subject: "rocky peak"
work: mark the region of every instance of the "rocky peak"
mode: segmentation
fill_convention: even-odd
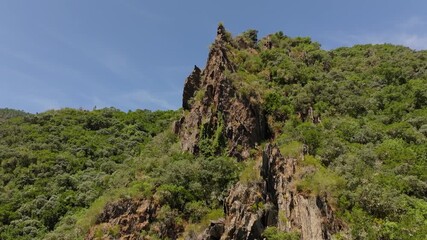
[[[235,156],[241,159],[249,157],[249,149],[268,137],[268,127],[264,116],[259,106],[240,96],[232,81],[226,75],[235,72],[235,64],[229,59],[231,44],[229,41],[231,37],[222,24],[220,24],[217,30],[217,35],[215,41],[211,47],[207,61],[206,67],[201,71],[196,67],[187,79],[184,87],[183,100],[183,108],[187,111],[179,122],[175,123],[174,131],[179,134],[181,141],[183,150],[196,153],[209,151],[212,155],[217,154],[220,149],[226,147],[230,156]]]
[[[215,41],[218,42],[222,42],[220,41],[226,42],[227,40],[227,35],[228,33],[225,28],[223,24],[220,23],[218,26],[217,31],[217,35]]]

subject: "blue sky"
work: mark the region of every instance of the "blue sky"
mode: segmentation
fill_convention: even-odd
[[[183,1],[103,0],[39,0],[35,1],[13,0],[0,0],[0,107],[16,108],[34,113],[67,107],[90,109],[114,106],[124,111],[138,109],[176,109],[180,107],[182,90],[185,79],[195,65],[204,66],[208,52],[208,48],[215,36],[217,24],[221,22],[235,35],[248,29],[258,29],[260,37],[280,30],[290,36],[309,36],[327,49],[364,43],[391,43],[405,45],[418,50],[427,49],[427,0],[360,0],[356,1],[334,0],[268,1],[232,0]]]

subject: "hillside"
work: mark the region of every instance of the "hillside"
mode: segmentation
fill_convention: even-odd
[[[184,85],[182,110],[161,112],[139,111],[125,113],[113,108],[90,111],[67,109],[31,114],[6,109],[0,112],[0,239],[300,239],[424,239],[427,234],[427,51],[415,51],[406,47],[387,44],[377,45],[360,45],[326,51],[308,37],[291,38],[280,31],[258,40],[257,30],[249,30],[234,37],[220,24],[205,67],[201,69],[196,66]]]
[[[12,109],[6,108],[0,108],[0,121],[2,120],[11,119],[9,118],[24,116],[29,115],[29,114],[24,112],[24,111]]]

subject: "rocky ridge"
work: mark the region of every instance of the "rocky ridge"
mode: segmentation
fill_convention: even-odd
[[[304,158],[301,151],[301,158],[286,158],[282,156],[279,149],[269,143],[263,152],[261,171],[262,180],[249,183],[237,183],[230,191],[224,203],[225,219],[212,222],[210,226],[198,239],[261,239],[262,233],[267,226],[274,226],[282,231],[299,233],[302,239],[331,239],[332,234],[341,230],[343,226],[335,217],[326,197],[306,195],[298,192],[295,187],[295,182],[299,180],[296,174],[299,161]],[[229,150],[228,154],[239,159],[245,159],[249,157],[249,150],[268,137],[268,126],[261,108],[248,100],[239,96],[231,80],[227,78],[227,73],[235,71],[235,67],[228,57],[231,53],[227,47],[229,35],[221,24],[217,32],[217,37],[210,51],[206,67],[203,71],[196,67],[185,83],[183,98],[183,107],[186,113],[174,127],[175,131],[180,137],[183,150],[198,154],[203,138],[212,138],[217,139],[224,137]],[[215,143],[210,142],[214,147]]]

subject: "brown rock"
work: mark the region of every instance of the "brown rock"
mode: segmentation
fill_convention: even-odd
[[[193,71],[187,79],[184,86],[183,95],[183,102],[182,104],[184,109],[187,110],[191,108],[190,100],[193,98],[197,90],[199,89],[201,81],[201,70],[196,66],[194,66],[194,70]]]
[[[99,239],[99,231],[102,235],[101,239],[118,239],[129,240],[146,239],[141,234],[142,231],[154,231],[159,237],[164,238],[176,239],[177,234],[183,231],[182,226],[178,226],[173,223],[157,228],[151,224],[156,220],[159,207],[153,200],[147,199],[121,199],[119,201],[107,204],[103,211],[97,218],[96,225],[92,226],[87,235],[85,240]]]
[[[242,184],[238,183],[230,192],[230,194],[227,198],[225,204],[226,221],[224,234],[222,235],[221,239],[260,239],[262,233],[266,226],[266,216],[268,215],[269,211],[265,204],[264,186],[262,182],[257,182],[250,184]]]
[[[181,141],[183,150],[193,153],[199,153],[199,143],[202,138],[213,138],[215,133],[219,134],[225,138],[225,143],[228,148],[229,155],[238,157],[240,160],[248,156],[243,153],[268,137],[268,127],[264,116],[259,107],[244,97],[240,97],[232,81],[227,77],[227,73],[231,73],[235,72],[235,66],[229,59],[228,55],[231,54],[227,47],[229,44],[228,34],[221,24],[217,31],[217,36],[209,54],[206,67],[200,74],[195,70],[187,80],[184,89],[184,93],[183,108],[190,111],[184,117],[179,127],[179,134]],[[189,105],[191,98],[197,90],[202,91],[203,99],[196,101]],[[202,127],[206,131],[202,133],[200,131]]]
[[[220,219],[216,221],[211,221],[210,225],[209,226],[203,234],[196,239],[200,240],[220,240],[220,239],[224,232],[224,220],[222,219]]]
[[[278,218],[277,227],[283,231],[293,231],[297,230],[301,233],[302,239],[307,240],[331,239],[331,235],[341,230],[343,227],[340,221],[335,218],[332,210],[329,205],[326,197],[314,196],[306,196],[296,191],[295,186],[295,182],[299,178],[296,174],[298,158],[284,158],[281,154],[279,149],[269,144],[264,151],[263,158],[262,175],[266,182],[267,189],[267,193],[273,204],[277,207],[278,213]]]
[[[224,227],[224,231],[220,239],[224,240],[233,239],[241,239],[245,240],[262,239],[262,233],[267,226],[274,226],[283,231],[289,232],[293,231],[299,232],[303,240],[329,240],[334,233],[341,231],[344,227],[340,221],[336,219],[326,197],[306,195],[297,192],[294,186],[299,177],[296,173],[298,168],[297,162],[300,159],[292,158],[284,158],[277,147],[268,144],[265,149],[263,155],[261,171],[262,180],[244,184],[239,182],[230,190],[229,194],[224,203],[225,214]],[[209,239],[210,235],[205,232],[204,238],[197,239]]]

